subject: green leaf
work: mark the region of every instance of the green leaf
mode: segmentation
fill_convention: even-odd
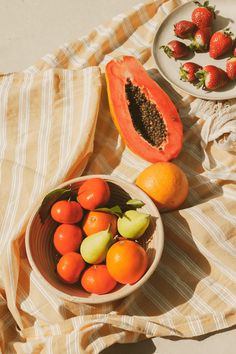
[[[71,193],[72,193],[70,189],[66,189],[62,188],[63,189],[58,189],[54,190],[46,195],[42,202],[42,203],[39,209],[39,215],[42,223],[44,223],[50,213],[51,208],[54,203],[60,199],[68,199],[71,197]]]
[[[110,213],[115,215],[119,217],[122,217],[123,213],[120,207],[121,206],[115,205],[117,206],[114,206],[110,208],[105,208],[107,207],[101,208],[97,208],[94,210],[98,211],[102,211]]]
[[[126,204],[135,208],[140,208],[146,204],[142,201],[137,199],[130,199],[130,200],[126,202]]]

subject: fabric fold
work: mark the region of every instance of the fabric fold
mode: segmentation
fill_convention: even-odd
[[[1,266],[1,285],[4,290],[4,296],[7,302],[7,307],[10,312],[9,321],[14,323],[22,329],[27,325],[29,316],[24,316],[24,311],[22,307],[22,298],[26,282],[21,285],[21,258],[24,251],[24,233],[27,222],[33,210],[45,194],[66,178],[70,178],[76,168],[77,173],[82,173],[93,150],[93,144],[101,93],[101,82],[100,69],[96,67],[90,67],[79,71],[52,69],[34,74],[25,73],[15,73],[2,77],[0,82],[2,119],[1,160],[1,204],[0,208],[1,222],[0,242]]]
[[[204,122],[201,131],[201,143],[202,147],[205,152],[205,158],[203,165],[207,175],[208,176],[213,179],[228,179],[234,181],[236,180],[236,166],[235,159],[232,154],[236,153],[236,99],[231,99],[233,100],[219,102],[196,99],[191,105],[190,115],[200,117]]]

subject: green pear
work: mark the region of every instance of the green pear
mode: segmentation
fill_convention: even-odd
[[[120,234],[122,236],[129,239],[137,239],[143,235],[149,225],[150,221],[150,215],[134,210],[127,210],[123,215],[123,216],[118,218],[117,225],[118,231]]]
[[[94,264],[98,264],[104,261],[105,260],[108,249],[112,243],[113,237],[112,233],[108,230],[104,230],[91,235],[86,237],[82,242],[80,248],[80,252],[83,258],[87,263]]]

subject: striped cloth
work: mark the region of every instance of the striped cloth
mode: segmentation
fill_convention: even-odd
[[[165,16],[184,1],[173,0],[166,2],[155,0],[134,7],[128,14],[121,14],[106,25],[99,26],[87,36],[77,41],[64,45],[53,54],[47,55],[35,65],[20,73],[12,73],[0,76],[0,152],[1,156],[0,221],[0,347],[2,353],[98,353],[114,343],[134,342],[156,336],[175,335],[181,337],[191,337],[230,327],[236,323],[236,167],[235,159],[236,101],[214,103],[191,98],[175,90],[159,76],[152,61],[150,48],[155,31]],[[133,294],[117,302],[94,306],[73,304],[57,298],[44,288],[30,267],[24,248],[24,234],[27,222],[34,207],[47,192],[63,181],[82,174],[102,173],[115,175],[131,181],[149,164],[131,153],[124,145],[110,117],[103,74],[105,64],[112,58],[122,54],[133,55],[139,59],[170,96],[178,108],[184,125],[184,144],[182,152],[175,161],[187,174],[190,186],[189,196],[180,210],[161,214],[165,232],[164,252],[157,270],[146,284]]]

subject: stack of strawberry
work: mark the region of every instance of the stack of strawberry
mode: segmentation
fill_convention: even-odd
[[[228,28],[214,33],[212,29],[213,22],[216,17],[215,8],[209,5],[209,1],[205,1],[204,4],[195,1],[198,7],[194,9],[191,16],[192,21],[184,20],[180,21],[174,25],[174,32],[176,36],[182,39],[192,40],[189,46],[184,43],[177,40],[172,40],[166,45],[161,47],[168,56],[175,59],[186,58],[193,52],[205,52],[209,51],[210,58],[217,59],[229,53],[232,55],[226,62],[226,71],[213,65],[207,65],[203,67],[193,62],[187,62],[181,65],[179,72],[181,80],[192,83],[198,88],[202,87],[203,89],[212,90],[218,89],[226,85],[231,80],[236,80],[236,41],[232,38],[233,34]]]

